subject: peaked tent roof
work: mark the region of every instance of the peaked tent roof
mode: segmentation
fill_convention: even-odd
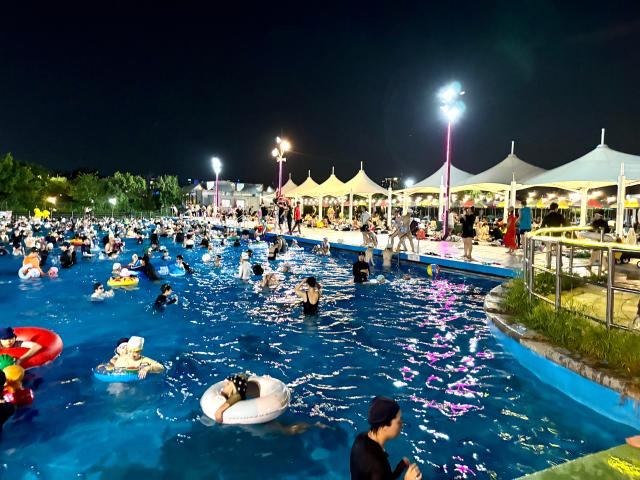
[[[640,156],[628,154],[611,149],[606,144],[602,143],[593,150],[575,160],[531,178],[526,182],[532,186],[550,186],[570,190],[598,188],[617,184],[621,164],[624,163],[625,178],[631,183],[640,183]]]
[[[307,192],[306,195],[311,196],[317,197],[321,196],[341,196],[348,192],[345,188],[345,183],[341,181],[336,177],[334,173],[334,169],[332,167],[332,172],[328,179],[314,189]]]
[[[289,192],[298,187],[297,186],[291,179],[291,174],[289,174],[289,178],[287,182],[281,187],[282,195],[285,195]]]
[[[410,194],[417,193],[438,193],[440,190],[440,185],[442,180],[446,174],[446,164],[443,164],[438,170],[428,177],[410,187],[398,191],[395,193],[406,193]],[[451,165],[451,186],[460,185],[469,178],[473,176],[472,174],[459,169],[453,165]]]
[[[481,173],[464,180],[463,184],[453,184],[452,191],[470,190],[468,189],[498,192],[509,188],[511,183],[514,178],[520,187],[528,183],[528,180],[546,171],[542,168],[535,166],[523,161],[512,152],[507,157],[497,164]]]
[[[284,195],[288,197],[304,196],[308,196],[308,192],[313,190],[319,186],[311,177],[310,170],[308,176],[303,183],[296,187],[290,190],[285,192]]]
[[[354,177],[344,184],[347,192],[350,192],[356,195],[388,194],[388,191],[371,180],[366,174],[363,168],[363,164],[361,161],[361,169]]]

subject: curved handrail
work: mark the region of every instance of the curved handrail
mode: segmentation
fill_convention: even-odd
[[[565,245],[588,248],[608,249],[609,248],[621,251],[640,252],[640,245],[630,245],[622,243],[612,242],[602,242],[590,239],[572,239],[564,237],[552,236],[546,234],[566,233],[580,231],[594,231],[591,226],[576,227],[549,227],[543,228],[527,233],[525,237],[535,240],[548,241],[561,243]]]

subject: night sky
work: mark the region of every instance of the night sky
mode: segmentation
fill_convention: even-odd
[[[376,182],[387,176],[412,176],[419,181],[442,164],[445,127],[434,95],[442,84],[455,79],[463,83],[467,112],[454,131],[453,164],[475,174],[505,158],[513,138],[520,158],[548,169],[582,155],[598,144],[601,126],[607,128],[607,142],[612,148],[640,155],[640,2],[585,2],[536,0],[525,2],[344,2],[340,4],[301,2],[293,4],[263,2],[255,7],[246,2],[233,12],[213,1],[207,6],[184,2],[121,8],[87,2],[66,10],[59,5],[12,11],[3,4],[0,15],[0,154],[10,150],[16,158],[64,172],[79,168],[98,169],[104,174],[123,169],[140,174],[179,174],[182,179],[212,176],[209,158],[216,153],[224,160],[223,178],[253,182],[276,183],[276,163],[270,156],[276,134],[284,134],[295,147],[285,167],[299,184],[310,167],[317,182],[326,179],[333,164],[340,179],[347,181],[364,161],[367,172]]]

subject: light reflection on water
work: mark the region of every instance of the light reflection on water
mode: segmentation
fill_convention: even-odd
[[[393,465],[404,454],[421,464],[425,478],[512,478],[558,462],[619,443],[628,429],[603,419],[534,379],[497,345],[488,331],[482,311],[483,296],[495,283],[482,279],[452,275],[430,279],[417,267],[381,271],[390,282],[377,286],[355,286],[350,283],[351,257],[315,258],[305,251],[293,250],[273,265],[287,261],[293,265],[293,274],[281,275],[281,286],[267,291],[234,279],[241,248],[225,247],[222,269],[200,262],[201,251],[185,252],[185,259],[198,270],[193,276],[170,279],[182,303],[160,315],[150,308],[159,286],[144,280],[136,290],[118,292],[113,300],[97,305],[87,302],[93,280],[106,280],[112,262],[98,260],[85,262],[54,281],[20,282],[15,275],[18,266],[14,259],[1,259],[0,306],[13,324],[36,324],[57,330],[66,342],[64,354],[54,365],[33,372],[32,383],[36,384],[36,404],[7,426],[2,446],[2,459],[7,476],[40,475],[44,478],[89,478],[112,479],[135,475],[151,478],[348,478],[349,447],[355,434],[365,428],[368,401],[377,393],[395,397],[401,404],[406,425],[401,438],[387,444]],[[217,426],[200,414],[199,399],[206,387],[237,369],[278,376],[292,388],[292,407],[276,422],[262,426],[243,427]],[[103,384],[92,379],[90,367],[109,357],[117,337],[141,333],[146,339],[146,353],[170,367],[167,374],[133,385]],[[304,317],[292,290],[304,275],[317,275],[325,290],[318,317]],[[265,244],[253,246],[256,260],[266,264]],[[412,280],[401,278],[410,272]]]

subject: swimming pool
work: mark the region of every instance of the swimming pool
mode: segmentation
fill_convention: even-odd
[[[383,273],[391,282],[378,286],[350,285],[352,256],[338,254],[328,258],[316,258],[307,251],[291,250],[285,257],[295,268],[276,292],[264,293],[233,279],[243,248],[223,247],[224,266],[220,272],[200,261],[200,248],[183,254],[196,270],[194,275],[170,279],[181,303],[157,314],[150,307],[159,290],[159,284],[141,280],[138,290],[117,292],[115,298],[97,304],[89,301],[93,281],[107,281],[112,261],[84,260],[56,280],[20,281],[17,277],[19,259],[0,257],[0,304],[4,324],[40,326],[58,331],[66,344],[62,355],[54,364],[29,372],[36,396],[33,407],[23,410],[5,425],[0,464],[3,479],[91,479],[154,478],[165,479],[333,479],[349,477],[349,450],[357,432],[366,429],[367,406],[374,395],[392,396],[400,402],[405,423],[402,437],[387,444],[393,466],[404,454],[420,464],[424,478],[513,478],[577,456],[618,444],[632,429],[603,418],[537,380],[501,349],[488,330],[482,308],[483,297],[496,283],[490,280],[447,273],[431,280],[417,267],[405,266]],[[199,399],[208,386],[239,370],[272,375],[290,385],[293,405],[277,422],[252,427],[221,426],[202,418]],[[168,373],[134,384],[104,384],[93,379],[90,368],[110,358],[117,338],[133,335],[145,336],[145,354],[169,366]],[[305,319],[292,289],[303,275],[316,274],[325,288],[319,316]],[[256,260],[266,263],[265,244],[253,246]],[[123,263],[138,249],[131,243]],[[401,279],[405,272],[416,276],[416,282]],[[182,251],[166,241],[172,256]]]

